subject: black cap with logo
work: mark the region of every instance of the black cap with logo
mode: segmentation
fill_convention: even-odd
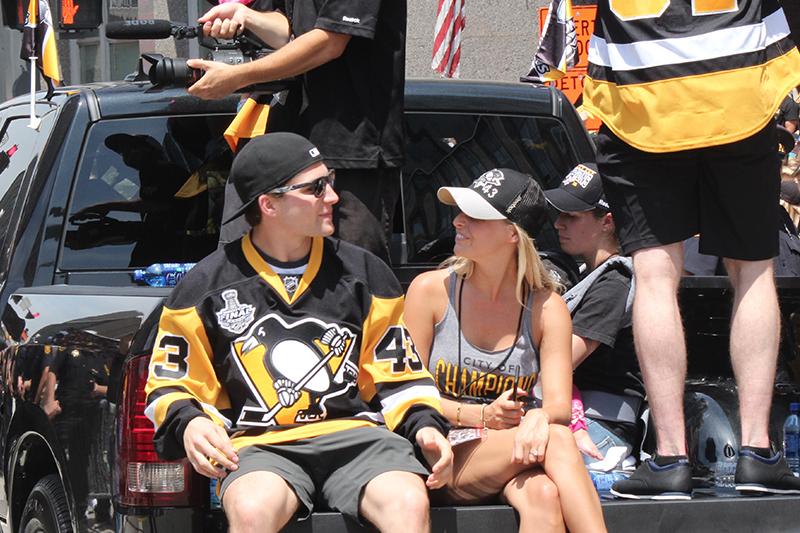
[[[507,168],[489,170],[473,181],[469,187],[441,187],[436,195],[443,204],[456,206],[469,217],[481,220],[508,220],[516,224],[526,231],[530,237],[536,237],[547,220],[547,212],[544,194],[536,181],[529,175]]]
[[[318,148],[305,138],[297,134],[286,132],[274,132],[253,138],[247,144],[235,157],[228,178],[233,185],[243,204],[241,208],[230,215],[223,223],[226,223],[241,215],[259,196],[282,185],[303,170],[323,160]]]
[[[583,212],[598,209],[609,211],[609,205],[604,196],[601,178],[596,165],[592,163],[581,163],[571,170],[563,180],[558,188],[545,191],[546,200],[557,210],[563,212]]]

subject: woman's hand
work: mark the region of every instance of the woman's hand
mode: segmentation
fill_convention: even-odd
[[[534,409],[525,414],[516,433],[512,457],[512,462],[526,465],[539,463],[544,460],[549,438],[549,415],[542,409]]]
[[[511,400],[511,396],[514,390],[510,389],[503,393],[491,403],[484,407],[484,422],[487,427],[493,429],[507,429],[515,427],[519,425],[524,414],[521,401]],[[517,389],[517,395],[524,395],[525,391],[521,389]]]
[[[583,429],[572,432],[578,448],[584,455],[600,460],[604,459],[603,455],[596,446],[589,435],[587,430]]]

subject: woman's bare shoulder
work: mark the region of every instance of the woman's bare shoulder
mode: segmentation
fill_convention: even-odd
[[[552,310],[555,311],[559,311],[566,308],[563,298],[555,291],[551,289],[542,288],[534,292],[533,305],[540,307],[544,311]]]
[[[419,275],[413,280],[408,289],[406,296],[406,309],[410,307],[418,311],[426,309],[434,313],[438,319],[441,313],[447,306],[449,284],[448,279],[450,274],[449,270],[443,269],[425,272]]]
[[[442,293],[446,294],[448,286],[447,282],[450,275],[450,271],[446,269],[438,269],[421,273],[415,277],[408,289],[407,295],[411,296],[416,293],[421,293],[425,296],[430,296],[436,293]]]

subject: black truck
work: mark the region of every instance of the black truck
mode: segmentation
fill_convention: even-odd
[[[121,82],[58,89],[51,101],[37,100],[35,111],[41,123],[31,128],[27,99],[19,98],[0,105],[0,290],[2,338],[0,349],[0,531],[53,533],[96,531],[145,532],[224,531],[227,525],[206,479],[195,474],[187,462],[163,462],[153,450],[153,428],[144,414],[144,388],[161,306],[170,288],[149,286],[147,266],[195,263],[217,247],[227,171],[232,157],[222,134],[236,110],[237,97],[208,102],[191,97],[182,89],[157,90],[147,83]],[[572,105],[555,89],[518,84],[409,80],[406,89],[407,156],[392,243],[394,271],[404,284],[451,253],[453,241],[452,211],[436,201],[435,192],[442,185],[465,185],[486,168],[501,166],[521,169],[551,188],[577,163],[594,159],[593,145]],[[685,504],[605,502],[604,508],[611,531],[795,531],[797,498],[743,499],[708,488],[702,467],[717,460],[703,436],[712,407],[722,413],[731,435],[717,450],[736,449],[736,414],[726,347],[730,294],[725,278],[693,278],[684,281],[682,292],[693,379],[687,397],[699,463],[697,499]],[[796,325],[800,323],[800,281],[779,279],[784,330],[772,436],[776,441],[789,399],[797,395],[791,369],[798,368]],[[516,530],[516,516],[508,506],[433,509],[433,530],[468,532]],[[335,513],[317,513],[308,521],[288,526],[293,531],[354,531],[359,529]],[[552,227],[537,239],[541,249],[558,247]]]

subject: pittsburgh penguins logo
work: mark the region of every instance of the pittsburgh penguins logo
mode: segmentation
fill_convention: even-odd
[[[353,357],[355,335],[345,327],[311,318],[289,323],[277,315],[268,315],[255,323],[245,335],[234,341],[232,348],[238,365],[258,405],[244,407],[237,423],[244,426],[262,426],[295,424],[324,420],[327,415],[326,403],[332,398],[345,394],[356,385],[358,374],[357,352]]]

